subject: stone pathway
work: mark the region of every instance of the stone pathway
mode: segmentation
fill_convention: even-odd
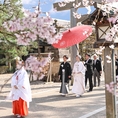
[[[104,82],[101,83],[103,84],[99,87],[94,88],[94,89],[92,92],[86,93],[80,98],[76,98],[75,95],[70,92],[68,96],[64,97],[60,95],[59,91],[60,87],[60,83],[50,83],[44,84],[44,82],[38,81],[36,82],[31,82],[32,94],[33,100],[30,105],[29,111],[29,115],[25,118],[106,118],[105,115],[106,111],[104,110],[100,111],[102,112],[98,112],[95,114],[90,115],[92,116],[84,117],[84,116],[89,114],[95,112],[95,110],[99,110],[99,109],[104,107],[105,105],[105,91]],[[12,109],[11,101],[6,101],[4,100],[5,98],[8,94],[10,90],[10,82],[7,83],[7,84],[0,95],[0,118],[14,118],[14,116],[12,114]],[[8,74],[4,74],[6,75],[0,75],[0,84],[1,86],[4,81],[4,80],[10,77],[12,75]]]

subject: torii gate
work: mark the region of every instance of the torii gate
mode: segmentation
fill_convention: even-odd
[[[55,7],[57,11],[58,11],[70,10],[71,14],[70,12],[71,22],[71,27],[72,27],[76,26],[77,22],[73,15],[73,12],[76,12],[76,10],[73,6],[73,3],[77,2],[79,0],[75,0],[75,2],[67,3],[66,6],[62,7],[59,6],[58,3],[54,3],[53,5],[54,9]],[[77,49],[75,44],[74,47],[73,45],[70,49],[71,53],[71,62],[72,68],[75,62],[75,58],[74,58],[77,54]]]
[[[73,12],[76,12],[78,8],[74,8],[73,5],[73,3],[75,3],[75,4],[83,1],[81,0],[76,0],[73,2],[67,3],[66,4],[64,7],[60,7],[59,4],[60,3],[54,3],[53,5],[54,9],[55,7],[57,11],[71,10],[70,11],[70,15],[71,21],[70,19],[71,24],[71,27],[75,27],[77,24],[77,20],[75,17],[74,19]],[[74,58],[77,54],[77,48],[75,44],[74,46],[73,46],[70,48],[71,52],[71,64],[72,68],[75,62],[75,58]],[[96,2],[100,3],[102,1],[100,0],[94,0],[94,2]],[[79,7],[80,8],[85,7],[85,5],[84,7],[82,3]],[[90,1],[92,0],[88,0]]]

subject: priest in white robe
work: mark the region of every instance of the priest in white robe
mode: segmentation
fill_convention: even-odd
[[[72,72],[74,80],[73,86],[72,89],[72,93],[75,93],[76,95],[76,97],[80,97],[83,93],[84,95],[85,89],[85,67],[82,61],[80,61],[81,57],[80,55],[76,55],[76,61],[74,65],[73,71]]]
[[[17,116],[18,117],[23,117],[28,115],[28,111],[29,103],[30,102],[32,101],[31,92],[30,84],[29,82],[29,78],[27,73],[25,69],[24,70],[24,65],[22,61],[18,61],[16,67],[17,65],[17,69],[18,69],[14,74],[11,81],[11,91],[8,97],[9,100],[10,98],[13,102],[12,101],[13,105],[12,103],[13,107],[13,114]]]

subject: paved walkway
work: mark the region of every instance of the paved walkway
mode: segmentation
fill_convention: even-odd
[[[105,91],[104,82],[101,83],[103,84],[99,87],[94,88],[93,92],[86,93],[80,98],[76,98],[75,95],[70,92],[68,96],[64,97],[59,94],[60,84],[61,83],[52,83],[44,84],[43,82],[39,81],[35,82],[32,82],[31,84],[33,100],[30,105],[29,112],[29,116],[28,114],[27,118],[106,118],[105,115]],[[8,82],[8,83],[5,87],[0,95],[0,118],[14,118],[12,114],[11,103],[11,101],[5,101],[5,98],[8,94],[10,90],[10,82]],[[12,75],[7,74],[5,75],[0,75],[0,86],[4,81],[4,80],[10,77]]]

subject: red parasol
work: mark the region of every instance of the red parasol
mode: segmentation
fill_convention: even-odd
[[[74,27],[64,32],[63,33],[62,39],[60,39],[58,43],[54,43],[53,46],[53,47],[58,48],[66,48],[81,42],[85,40],[86,38],[92,34],[92,27],[87,25],[83,25],[75,27]]]

